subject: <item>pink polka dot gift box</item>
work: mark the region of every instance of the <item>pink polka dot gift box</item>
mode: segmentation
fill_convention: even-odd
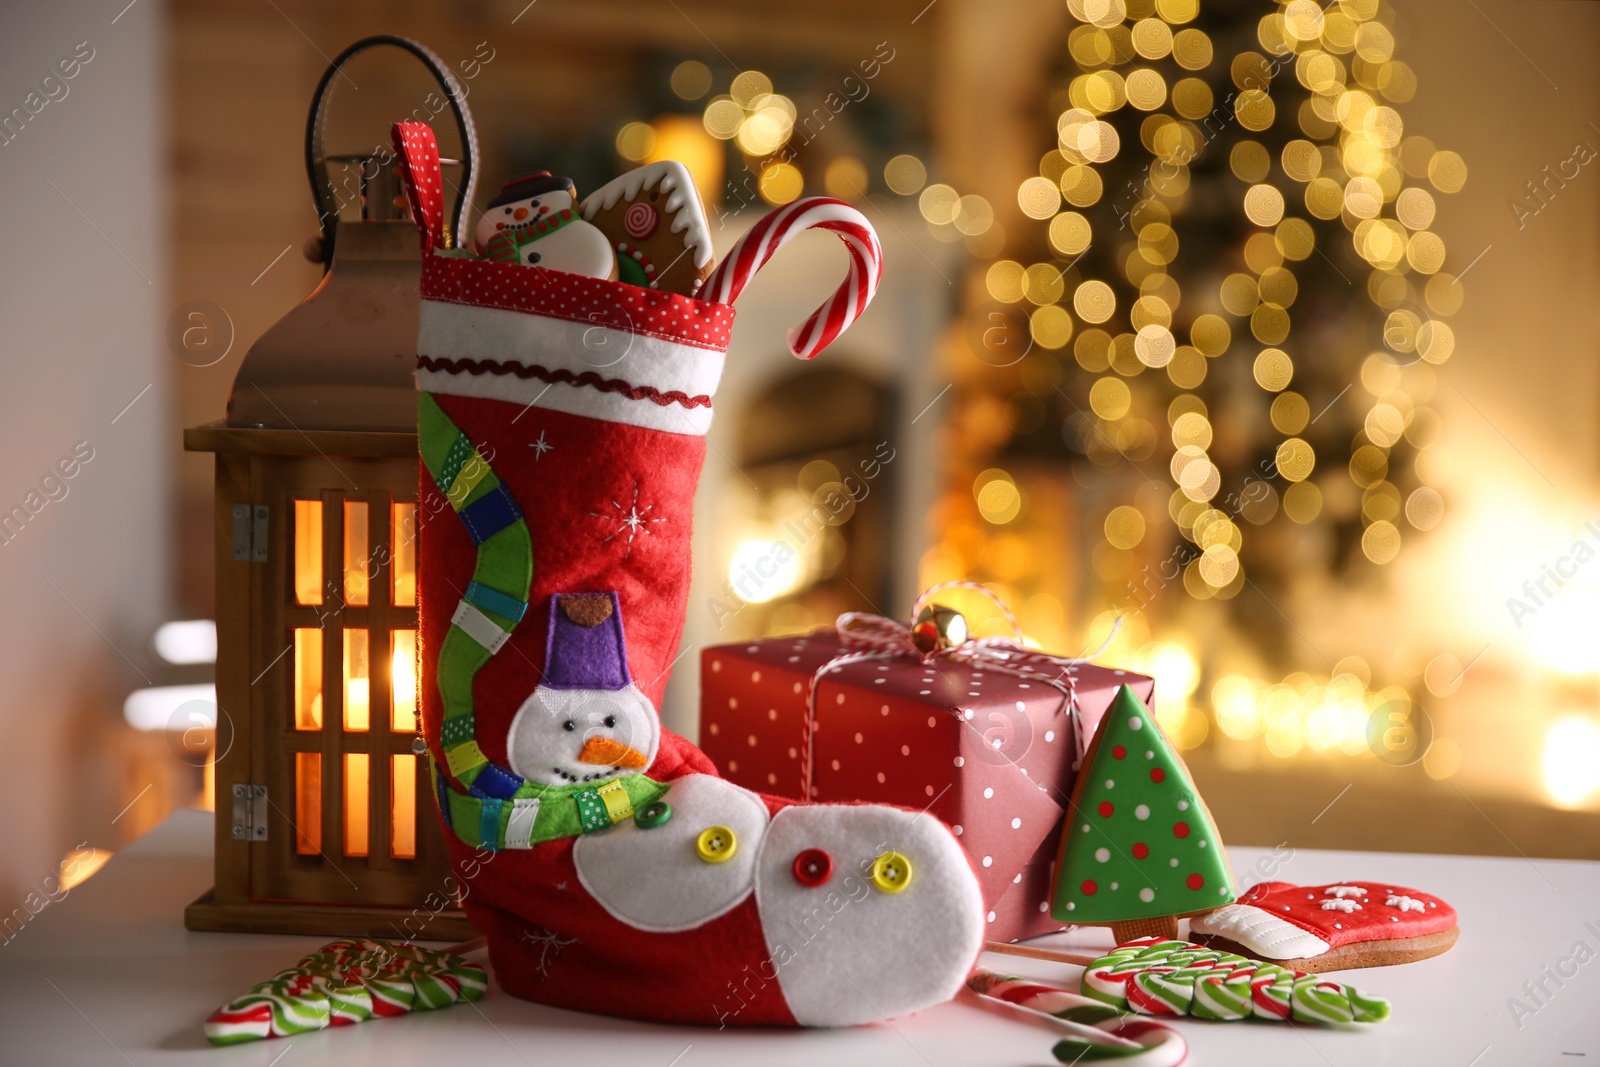
[[[728,779],[753,790],[830,802],[865,801],[928,811],[951,826],[971,859],[984,893],[988,940],[1013,941],[1059,930],[1064,924],[1051,915],[1055,858],[1082,751],[1123,684],[1149,704],[1154,680],[1128,671],[1048,657],[995,653],[921,656],[912,651],[865,652],[835,629],[708,648],[702,652],[700,745]]]

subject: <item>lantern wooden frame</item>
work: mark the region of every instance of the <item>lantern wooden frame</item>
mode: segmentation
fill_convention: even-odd
[[[396,555],[415,539],[415,528],[395,530],[395,504],[416,506],[416,434],[401,432],[245,428],[218,423],[187,430],[185,448],[216,454],[217,688],[219,719],[216,766],[215,887],[185,910],[189,929],[455,939],[474,933],[459,910],[424,757],[413,752],[414,729],[399,729],[393,717],[389,646],[394,631],[416,631],[416,606],[394,603]],[[314,502],[321,509],[320,604],[300,603],[297,594],[296,501]],[[369,644],[367,729],[348,729],[345,632],[363,630]],[[367,505],[367,603],[349,596],[344,522],[347,502]],[[366,855],[346,835],[345,757],[366,755],[368,767]],[[320,634],[320,727],[305,730],[296,679],[304,658],[296,630]],[[394,855],[394,827],[391,767],[408,770],[413,856]],[[320,782],[314,786],[297,776],[298,752],[320,759]],[[319,809],[311,830],[297,825],[308,795]]]

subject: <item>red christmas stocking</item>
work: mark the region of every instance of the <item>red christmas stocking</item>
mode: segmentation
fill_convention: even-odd
[[[694,745],[662,728],[656,710],[677,653],[690,577],[690,516],[737,289],[708,278],[705,301],[552,270],[438,254],[443,214],[437,150],[427,126],[403,122],[394,130],[424,248],[419,354],[421,703],[442,817],[468,916],[486,936],[500,986],[526,999],[603,1014],[704,1025],[851,1025],[944,1001],[960,987],[982,944],[982,895],[964,853],[944,824],[926,814],[879,806],[795,805],[728,784]],[[786,219],[849,220],[853,254],[866,247],[875,257],[796,335],[795,348],[819,349],[864,307],[876,279],[876,237],[844,205],[797,203]],[[748,274],[782,242],[781,232],[745,259],[729,255]]]

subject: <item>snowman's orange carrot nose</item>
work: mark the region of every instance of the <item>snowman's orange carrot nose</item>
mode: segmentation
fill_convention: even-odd
[[[578,761],[582,763],[624,767],[637,769],[645,767],[648,763],[647,757],[638,751],[622,743],[610,738],[596,736],[590,738],[583,746],[578,755]]]

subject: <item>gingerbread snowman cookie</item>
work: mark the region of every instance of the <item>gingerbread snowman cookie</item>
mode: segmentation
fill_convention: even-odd
[[[713,270],[709,225],[687,168],[681,162],[664,160],[629,171],[594,192],[580,205],[583,218],[604,233],[616,255],[619,280],[636,285],[692,297]]]
[[[1314,886],[1296,886],[1278,881],[1258,884],[1233,903],[1191,920],[1191,930],[1195,940],[1214,948],[1270,961],[1285,967],[1313,973],[1411,962],[1439,954],[1451,948],[1459,935],[1456,912],[1448,903],[1420,891],[1388,883],[1356,882]]]

